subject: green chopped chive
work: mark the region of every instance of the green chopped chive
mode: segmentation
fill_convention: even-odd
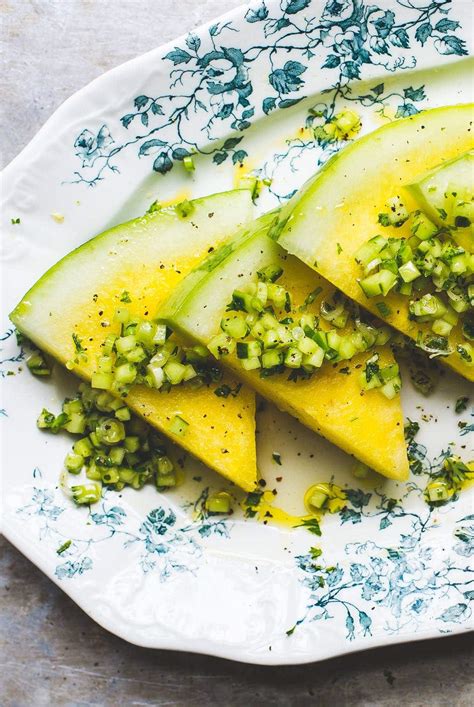
[[[17,225],[21,223],[21,221],[19,217],[15,218],[11,218],[11,224],[13,225]]]
[[[126,290],[124,290],[121,295],[120,300],[121,302],[126,303],[131,303],[132,299],[131,301],[130,293]]]
[[[57,548],[56,552],[59,556],[60,555],[64,552],[71,546],[72,542],[71,540],[67,540],[61,545]]]
[[[255,200],[259,196],[261,189],[261,183],[257,177],[250,175],[246,175],[241,178],[238,183],[238,189],[248,189],[251,193],[252,199]]]
[[[419,423],[411,420],[408,417],[404,427],[404,432],[405,438],[408,442],[413,441],[414,438],[419,431],[420,427]]]
[[[222,491],[208,496],[205,502],[205,508],[209,513],[216,514],[229,514],[232,508],[232,498],[229,493]]]
[[[157,199],[155,201],[151,203],[151,204],[146,212],[147,213],[154,213],[161,210],[161,206]]]
[[[377,308],[382,316],[387,317],[391,315],[392,311],[390,307],[384,302],[378,302],[376,303],[375,303]]]
[[[175,415],[171,421],[171,423],[169,427],[169,431],[173,434],[177,436],[182,437],[186,434],[189,426],[188,422],[178,415]]]
[[[272,454],[272,458],[275,463],[281,466],[281,457],[280,453],[276,452],[273,452]]]
[[[230,395],[235,398],[239,393],[242,387],[242,383],[237,383],[234,388],[226,384],[220,386],[214,390],[214,394],[218,397],[226,398]]]
[[[274,283],[280,278],[283,273],[283,269],[278,265],[269,265],[256,272],[259,279],[265,282],[269,282]]]
[[[82,342],[80,338],[79,338],[77,334],[73,333],[72,338],[74,343],[75,351],[78,353],[83,353],[85,350],[82,345]]]
[[[305,299],[304,305],[311,305],[322,291],[322,287],[316,287]]]

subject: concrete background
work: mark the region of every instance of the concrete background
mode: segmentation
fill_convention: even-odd
[[[0,703],[1,707],[35,705],[204,705],[241,706],[256,705],[295,706],[315,705],[337,707],[365,705],[395,705],[468,707],[474,703],[473,643],[470,635],[381,649],[307,666],[268,668],[241,665],[202,656],[146,650],[131,646],[100,628],[4,539],[0,538]],[[1,161],[3,167],[16,155],[63,100],[103,72],[241,4],[238,0],[0,0],[1,70],[0,77]]]

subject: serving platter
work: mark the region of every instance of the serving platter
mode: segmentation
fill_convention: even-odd
[[[455,400],[474,392],[464,380],[445,371],[428,399],[415,392],[405,371],[402,399],[406,416],[421,423],[420,432],[410,446],[414,472],[406,485],[373,476],[361,481],[352,476],[355,461],[268,404],[258,406],[258,465],[274,505],[297,518],[303,511],[303,493],[313,482],[333,480],[347,491],[347,506],[341,513],[323,517],[320,536],[294,522],[248,518],[238,505],[245,496],[189,457],[183,459],[185,482],[174,491],[163,495],[151,488],[107,493],[101,503],[89,510],[73,506],[57,485],[68,439],[45,436],[36,429],[35,420],[43,406],[55,410],[78,382],[57,366],[50,382],[34,379],[25,369],[26,346],[18,344],[7,314],[32,283],[61,256],[103,229],[144,212],[150,203],[199,196],[232,187],[247,172],[272,182],[258,198],[259,212],[283,203],[331,154],[345,146],[343,141],[316,142],[312,129],[345,108],[360,114],[363,132],[430,107],[472,101],[472,64],[467,43],[473,32],[469,4],[460,0],[379,0],[377,5],[357,0],[266,0],[246,5],[184,37],[108,72],[68,100],[4,172],[2,196],[2,329],[0,362],[2,397],[2,532],[97,622],[128,641],[144,646],[192,651],[260,664],[302,663],[375,646],[472,629],[474,522],[472,489],[466,489],[446,506],[432,510],[422,497],[427,473],[436,470],[450,451],[472,459],[474,423],[472,406],[456,415]],[[207,493],[226,488],[235,496],[235,513],[228,518],[207,517],[203,505]],[[194,153],[195,172],[187,173],[181,162],[187,153]],[[63,553],[56,553],[66,540],[72,542]]]

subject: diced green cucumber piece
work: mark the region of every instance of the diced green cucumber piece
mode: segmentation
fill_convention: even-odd
[[[205,508],[209,513],[222,514],[226,514],[230,513],[232,506],[232,498],[229,493],[222,491],[213,494],[208,497],[205,502]]]
[[[438,226],[430,220],[424,212],[419,212],[415,215],[411,230],[413,235],[417,237],[420,241],[424,241],[433,237],[439,230]]]
[[[359,284],[367,298],[369,298],[377,296],[381,294],[385,296],[395,286],[397,279],[397,275],[389,270],[385,269],[382,269],[377,272],[359,281]]]
[[[438,296],[429,293],[417,300],[411,301],[409,305],[409,311],[417,321],[422,322],[435,321],[433,320],[441,318],[447,313],[447,308]]]
[[[250,341],[246,342],[237,342],[236,350],[238,359],[248,359],[257,357],[261,355],[262,349],[261,344],[257,341]]]
[[[283,354],[278,351],[273,350],[267,351],[262,355],[262,367],[266,369],[273,368],[282,364],[284,359]]]
[[[236,312],[230,312],[225,315],[221,321],[221,329],[228,335],[235,339],[240,339],[245,337],[248,332],[248,326],[243,316]]]
[[[417,277],[421,276],[421,272],[411,260],[410,260],[399,267],[398,271],[404,283],[409,283],[416,279]]]

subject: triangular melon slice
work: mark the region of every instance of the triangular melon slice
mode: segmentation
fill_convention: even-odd
[[[384,300],[392,314],[382,317],[391,325],[416,340],[420,331],[424,333],[430,331],[430,324],[421,324],[409,319],[408,298],[396,293],[390,293],[387,297],[367,299],[357,281],[362,274],[354,258],[354,254],[362,244],[377,233],[392,237],[409,236],[409,226],[382,228],[378,223],[378,214],[386,211],[386,200],[400,193],[401,187],[412,183],[432,168],[473,148],[474,144],[474,104],[432,109],[386,125],[356,141],[327,162],[325,166],[301,188],[281,211],[272,234],[287,251],[295,255],[364,307],[381,317],[377,302]],[[469,380],[474,380],[474,366],[468,366],[456,352],[440,359]],[[451,333],[449,339],[454,348],[464,342],[459,324]],[[403,200],[410,211],[418,205],[405,193]]]
[[[363,392],[359,384],[360,370],[373,351],[336,364],[326,363],[308,380],[288,381],[288,372],[265,378],[257,371],[245,371],[235,354],[223,356],[220,362],[262,395],[347,452],[385,476],[404,481],[409,473],[403,426],[403,415],[399,396],[389,400],[379,391],[372,390]],[[321,300],[331,298],[335,292],[335,288],[296,258],[289,255],[267,235],[269,225],[275,217],[271,214],[258,219],[255,224],[231,242],[224,245],[190,274],[174,291],[158,314],[171,328],[193,341],[207,345],[220,330],[220,322],[235,289],[240,289],[255,279],[257,271],[270,265],[283,268],[283,274],[278,281],[291,293],[294,308],[304,307],[307,312],[319,313]],[[383,366],[394,361],[388,345],[377,349]],[[304,304],[311,292],[312,304]]]
[[[18,329],[42,349],[64,364],[75,357],[74,334],[87,351],[87,361],[79,361],[74,372],[88,380],[96,367],[96,359],[106,335],[117,330],[119,325],[114,322],[114,314],[118,306],[127,306],[132,316],[153,317],[157,307],[183,277],[214,248],[250,218],[252,210],[250,192],[243,190],[236,190],[192,201],[190,215],[183,217],[179,208],[169,207],[118,226],[95,237],[65,257],[47,272],[29,291],[11,314],[11,319]],[[192,390],[187,387],[175,386],[167,393],[135,385],[127,396],[127,404],[160,431],[172,437],[169,427],[176,414],[190,423],[185,435],[174,440],[207,465],[246,490],[252,489],[257,479],[255,438],[255,393],[244,386],[236,397],[216,397],[213,386]],[[125,291],[131,302],[124,305],[120,301]],[[232,377],[221,382],[235,387],[236,381]]]

